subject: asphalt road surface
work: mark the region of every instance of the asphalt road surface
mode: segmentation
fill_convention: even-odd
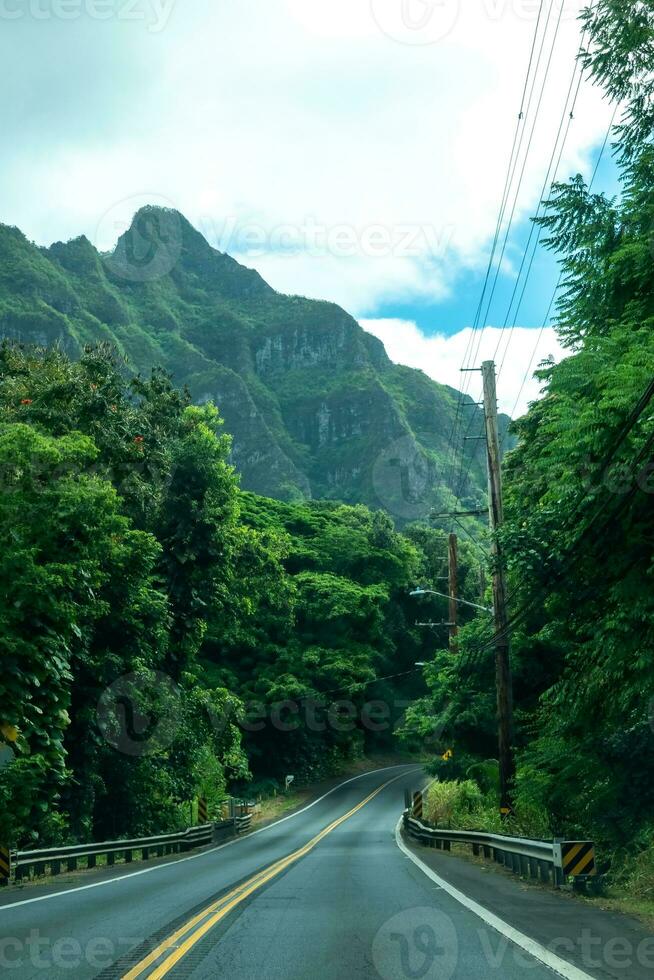
[[[12,980],[71,978],[172,978],[251,980],[463,980],[479,978],[551,980],[558,973],[542,961],[537,950],[526,951],[444,890],[399,848],[395,831],[403,805],[405,787],[414,789],[425,780],[416,767],[398,766],[352,779],[298,813],[226,846],[155,864],[80,875],[73,885],[30,886],[5,893],[0,900],[0,974]],[[586,974],[571,972],[566,976],[581,980]]]

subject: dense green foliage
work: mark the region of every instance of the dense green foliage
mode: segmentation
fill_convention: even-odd
[[[402,523],[426,518],[431,508],[445,510],[452,501],[453,470],[447,453],[456,401],[455,393],[420,372],[390,363],[382,344],[335,304],[278,294],[256,274],[215,249],[178,212],[152,207],[141,209],[111,255],[100,255],[85,237],[45,249],[34,246],[16,229],[0,225],[0,336],[45,346],[57,343],[72,357],[79,357],[86,345],[108,342],[127,357],[132,368],[147,375],[155,364],[167,369],[178,388],[187,386],[195,402],[213,401],[218,407],[233,440],[232,459],[246,489],[284,500],[327,499],[385,507]],[[477,446],[465,490],[474,507],[485,495],[483,451]],[[479,410],[468,405],[475,426],[481,427]]]
[[[205,755],[209,746],[220,763],[219,783],[247,769],[236,726],[213,730],[199,710],[218,711],[235,699],[225,689],[203,687],[195,663],[204,633],[207,603],[220,586],[225,553],[233,546],[235,478],[226,460],[229,440],[219,435],[215,409],[189,407],[162,375],[126,384],[105,351],[91,351],[76,365],[57,352],[28,352],[6,345],[0,351],[2,595],[2,682],[3,723],[18,728],[17,760],[0,771],[2,833],[16,839],[29,831],[48,837],[60,832],[79,836],[155,828],[180,818],[179,808],[207,780],[216,782],[215,763]],[[97,719],[99,699],[104,689],[124,675],[134,675],[132,701],[142,696],[146,718],[162,689],[155,671],[169,677],[179,715],[179,735],[169,752],[152,757],[147,752],[117,753],[102,736]]]
[[[0,837],[13,841],[95,838],[160,830],[189,821],[191,800],[204,794],[215,808],[232,784],[241,785],[250,778],[317,777],[336,772],[363,753],[392,748],[393,726],[422,688],[421,672],[414,664],[431,653],[430,633],[413,625],[415,610],[409,587],[442,572],[446,543],[443,533],[416,525],[401,535],[383,512],[331,503],[287,504],[241,491],[228,459],[229,444],[214,406],[194,407],[159,370],[147,381],[129,377],[108,348],[89,348],[74,362],[59,350],[5,345],[0,348],[1,603],[0,746],[4,743],[0,776]]]
[[[654,837],[654,568],[653,449],[654,443],[654,250],[654,148],[652,144],[654,15],[643,3],[601,0],[589,17],[588,66],[612,97],[626,100],[616,150],[623,180],[619,201],[591,193],[581,177],[554,187],[542,223],[549,247],[559,253],[564,277],[557,328],[572,354],[558,365],[543,364],[539,374],[545,394],[515,426],[520,443],[505,461],[506,523],[501,539],[509,571],[518,758],[516,801],[519,820],[531,814],[534,833],[543,827],[556,834],[597,838],[605,855],[650,848]],[[450,773],[463,777],[474,758],[495,756],[492,631],[481,617],[463,631],[460,660],[441,653],[430,670],[430,712],[449,711],[448,735],[456,746]],[[651,868],[651,856],[640,861]]]

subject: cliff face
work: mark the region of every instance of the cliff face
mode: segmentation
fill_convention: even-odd
[[[452,489],[458,487],[461,469],[448,450],[457,397],[456,391],[433,382],[421,372],[391,364],[381,343],[336,305],[277,293],[256,273],[216,250],[177,212],[147,207],[139,212],[111,255],[100,255],[84,237],[42,249],[33,245],[16,229],[0,225],[0,335],[40,345],[60,344],[74,356],[87,344],[108,341],[125,354],[134,370],[147,373],[154,364],[164,365],[179,386],[187,384],[195,401],[215,401],[233,438],[233,461],[247,489],[278,498],[317,497],[384,507],[400,522],[426,517],[432,507],[446,509],[453,503]],[[485,492],[484,459],[477,449],[462,495],[472,506],[481,502]],[[471,432],[482,431],[479,409],[468,407],[465,423],[475,411]]]

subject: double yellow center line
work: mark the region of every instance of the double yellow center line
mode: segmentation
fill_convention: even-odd
[[[148,980],[157,980],[167,975],[180,960],[212,929],[235,908],[260,888],[307,854],[328,835],[353,816],[391,784],[407,774],[402,773],[377,788],[351,810],[335,820],[301,848],[272,864],[223,896],[193,917],[161,943],[128,972],[122,976],[122,980],[136,980],[167,953],[166,958],[148,974]]]

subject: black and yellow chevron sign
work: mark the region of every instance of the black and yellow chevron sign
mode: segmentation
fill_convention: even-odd
[[[595,876],[597,872],[594,843],[590,842],[563,842],[561,846],[561,866],[565,877],[584,876]]]
[[[422,819],[423,813],[423,796],[422,792],[416,792],[413,796],[413,814],[414,818],[418,820]]]
[[[10,876],[11,866],[10,853],[9,848],[3,845],[0,845],[0,884],[7,882]]]
[[[206,799],[202,798],[198,800],[198,819],[199,823],[203,824],[208,822],[208,810],[207,803]]]

